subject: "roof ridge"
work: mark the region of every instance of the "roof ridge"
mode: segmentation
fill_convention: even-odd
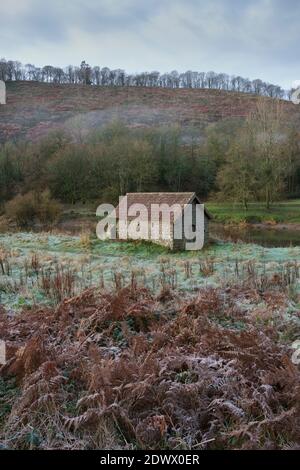
[[[134,195],[141,194],[195,194],[195,192],[191,191],[190,192],[186,191],[186,192],[179,191],[175,191],[171,192],[172,191],[167,192],[163,191],[158,191],[154,192],[128,192],[125,194],[136,194]]]

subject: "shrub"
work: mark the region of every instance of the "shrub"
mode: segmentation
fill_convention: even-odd
[[[36,208],[34,195],[31,192],[24,195],[19,194],[13,199],[6,204],[6,212],[7,216],[16,222],[19,227],[27,228],[33,225],[35,220],[36,214]]]
[[[254,224],[263,222],[262,221],[262,217],[258,215],[249,215],[244,217],[244,222],[250,224]]]
[[[45,190],[40,196],[36,196],[31,192],[24,195],[20,194],[6,204],[6,213],[9,218],[16,222],[19,228],[27,228],[32,227],[37,220],[44,225],[51,225],[57,220],[61,212],[61,207],[55,200],[51,199],[49,191]]]
[[[36,203],[36,207],[37,217],[40,222],[45,225],[50,225],[57,221],[61,213],[61,206],[56,200],[52,199],[49,191],[45,190],[40,196]]]

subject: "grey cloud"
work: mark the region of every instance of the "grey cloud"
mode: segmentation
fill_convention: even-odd
[[[68,1],[52,0],[51,4],[40,0],[22,0],[22,8],[17,6],[15,15],[12,7],[4,8],[1,15],[0,39],[1,55],[27,62],[34,61],[39,65],[50,63],[62,66],[74,61],[78,63],[84,58],[90,62],[115,68],[120,66],[132,72],[153,69],[164,71],[174,69],[182,70],[189,69],[224,71],[254,78],[258,77],[287,86],[295,79],[300,79],[300,66],[295,59],[299,38],[300,3],[296,0],[214,0],[207,1],[201,0],[76,0]]]

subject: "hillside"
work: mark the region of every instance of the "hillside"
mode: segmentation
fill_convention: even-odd
[[[49,130],[64,126],[73,127],[93,128],[115,119],[120,119],[132,126],[141,126],[168,125],[177,123],[184,127],[193,126],[204,129],[207,124],[229,117],[237,118],[243,117],[254,107],[258,97],[254,95],[205,89],[177,89],[138,87],[102,87],[79,85],[60,85],[32,82],[7,82],[7,105],[0,107],[0,143],[10,139],[28,138],[34,140],[46,134]],[[291,103],[285,102],[292,119],[300,120],[300,109]]]

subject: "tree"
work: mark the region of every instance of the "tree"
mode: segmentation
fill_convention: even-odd
[[[233,142],[226,155],[226,162],[224,166],[222,166],[217,178],[217,182],[220,189],[220,195],[227,199],[242,203],[247,211],[249,201],[254,199],[257,187],[256,169],[255,148],[252,135],[248,133],[246,125]]]
[[[297,191],[300,187],[300,177],[299,179],[300,171],[300,136],[299,132],[297,128],[293,126],[288,132],[286,144],[287,160],[287,190],[288,194],[292,195],[296,195]]]
[[[88,85],[91,85],[92,83],[92,70],[89,64],[88,64],[84,61],[82,61],[80,67],[80,79],[81,83]]]
[[[32,80],[53,83],[79,83],[89,85],[116,86],[131,86],[177,88],[205,88],[250,93],[277,98],[291,98],[291,91],[285,91],[279,86],[264,82],[258,79],[251,81],[247,78],[239,76],[232,76],[222,73],[216,73],[213,71],[205,72],[201,72],[189,70],[179,74],[176,70],[169,73],[160,74],[156,71],[133,74],[127,74],[124,70],[120,69],[111,70],[107,67],[100,68],[99,66],[92,67],[83,60],[79,66],[74,66],[70,65],[64,69],[50,65],[46,65],[41,69],[32,64],[28,64],[24,66],[19,62],[3,59],[0,60],[0,79],[5,81],[12,80]]]
[[[60,199],[73,204],[79,201],[85,201],[88,196],[88,192],[90,188],[88,178],[90,171],[90,162],[82,148],[78,145],[71,145],[61,149],[48,164],[48,169],[50,177],[50,184],[51,194]]]
[[[274,101],[260,100],[256,106],[255,110],[251,113],[247,121],[247,127],[250,134],[255,135],[255,152],[257,156],[256,160],[260,191],[264,196],[266,207],[268,210],[272,201],[278,197],[284,186],[284,179],[287,169],[287,154],[284,147],[286,136],[286,130],[284,124],[284,120],[283,107],[280,101]]]
[[[8,143],[1,147],[0,148],[0,205],[4,201],[8,199],[13,195],[15,190],[15,186],[20,182],[22,178],[20,170],[20,161],[21,157],[16,146]]]
[[[226,155],[225,165],[221,167],[218,177],[218,182],[221,193],[226,197],[240,200],[246,208],[250,198],[261,199],[265,200],[266,208],[270,209],[271,202],[280,197],[284,190],[286,179],[292,165],[291,152],[287,147],[287,131],[284,121],[283,107],[280,101],[261,99],[254,110],[249,115],[246,121],[233,140]]]

